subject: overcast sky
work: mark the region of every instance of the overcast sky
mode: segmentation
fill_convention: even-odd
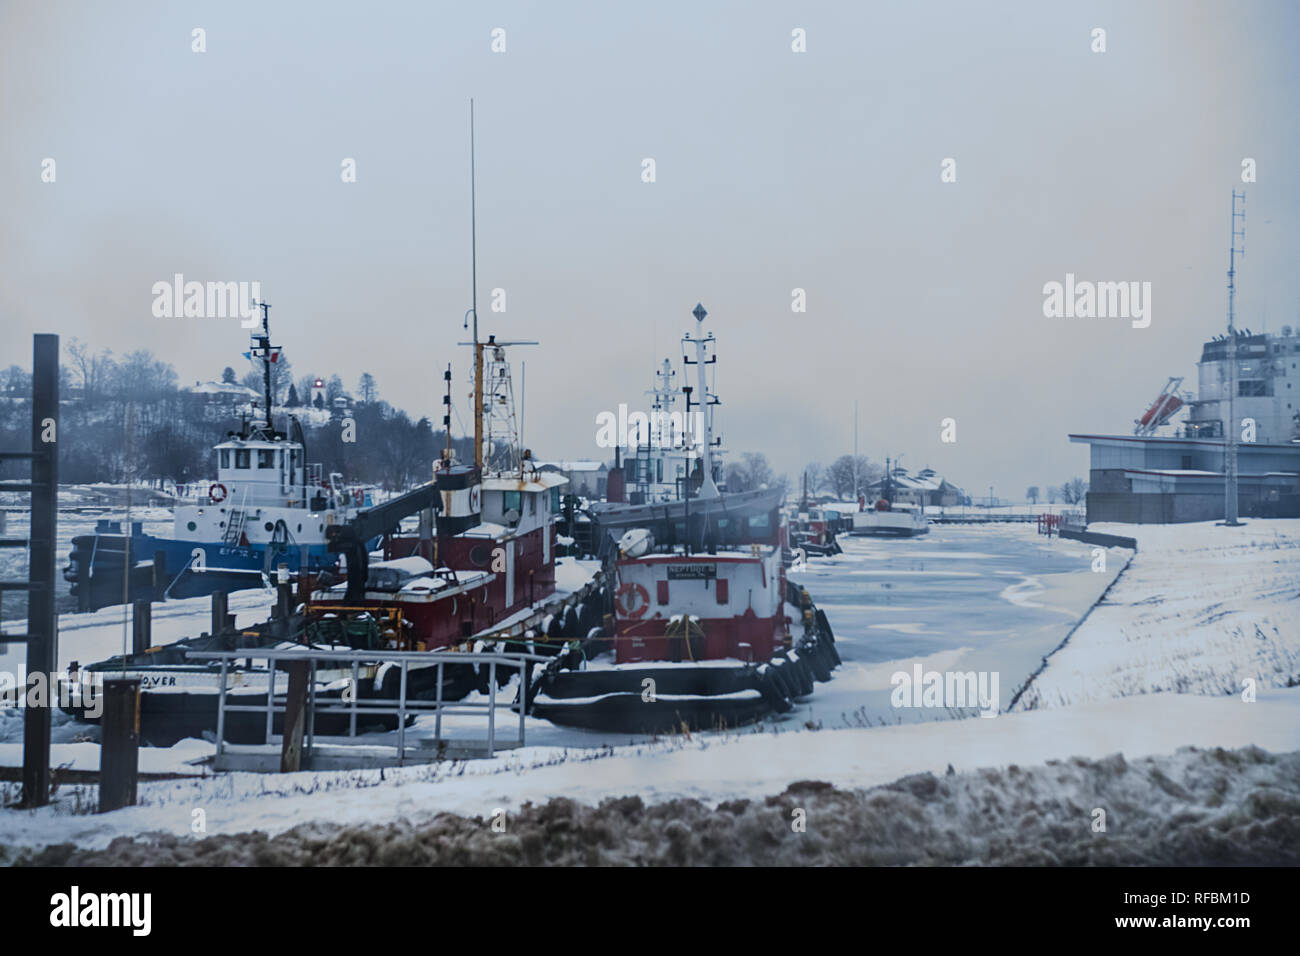
[[[1300,5],[1286,2],[916,3],[101,3],[1,0],[0,26],[0,365],[30,364],[31,332],[51,331],[120,353],[147,346],[176,367],[183,383],[216,378],[228,363],[243,373],[247,335],[233,319],[154,319],[152,285],[179,272],[192,281],[259,280],[295,374],[376,375],[382,397],[414,414],[437,416],[445,363],[467,380],[461,321],[470,302],[468,98],[477,112],[480,330],[543,343],[515,354],[527,362],[526,442],[542,459],[594,455],[597,412],[643,406],[658,359],[674,358],[699,300],[718,339],[722,434],[731,452],[762,451],[793,478],[807,460],[827,462],[853,448],[853,401],[860,402],[860,451],[937,469],[972,493],[1022,497],[1025,488],[1087,474],[1087,450],[1066,440],[1072,431],[1126,432],[1169,375],[1194,376],[1201,342],[1223,329],[1231,189],[1247,189],[1247,257],[1239,271],[1239,324],[1257,330],[1298,324]],[[1136,330],[1126,319],[1045,319],[1042,287],[1070,271],[1080,279],[1152,283],[1151,327]],[[957,443],[940,443],[940,421],[957,419]],[[506,289],[506,313],[489,311],[491,289]],[[1256,160],[1258,183],[1241,183],[1244,157]],[[807,313],[791,312],[792,289],[806,289]],[[356,159],[357,183],[341,182],[341,161]],[[940,182],[944,158],[956,159],[957,182]],[[57,182],[41,182],[43,159],[56,159]],[[193,28],[206,30],[206,53],[191,52]],[[805,29],[807,53],[791,52],[793,29]],[[642,159],[656,160],[656,182],[642,182]],[[1106,52],[1092,52],[1095,27],[1106,29]],[[505,29],[505,53],[491,51],[495,27]]]

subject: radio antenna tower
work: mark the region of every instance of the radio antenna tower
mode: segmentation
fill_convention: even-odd
[[[1245,192],[1238,193],[1234,190],[1232,194],[1232,209],[1230,223],[1230,254],[1228,276],[1228,298],[1227,329],[1228,333],[1227,356],[1228,372],[1226,386],[1228,393],[1228,410],[1225,421],[1225,459],[1224,466],[1225,488],[1225,526],[1236,527],[1242,524],[1238,519],[1238,450],[1235,402],[1237,386],[1237,332],[1235,328],[1235,258],[1238,254],[1244,257],[1245,217]],[[1239,238],[1243,248],[1237,249]],[[1241,222],[1241,230],[1237,229],[1239,218]],[[1238,212],[1238,199],[1242,208]]]

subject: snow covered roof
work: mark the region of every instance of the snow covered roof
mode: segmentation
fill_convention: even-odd
[[[487,491],[516,491],[543,492],[555,487],[568,483],[568,479],[561,475],[554,472],[537,472],[523,479],[513,476],[501,476],[485,477],[482,482],[482,490]]]
[[[239,399],[259,397],[259,393],[254,390],[235,383],[215,382],[196,382],[194,386],[182,389],[194,394],[215,395],[221,395]]]
[[[562,460],[560,461],[547,461],[538,463],[539,469],[545,470],[549,469],[567,472],[595,472],[607,469],[606,463],[592,460]]]
[[[928,491],[940,491],[946,480],[932,472],[926,477],[909,475],[896,468],[890,478],[892,484],[905,490]],[[875,488],[881,487],[883,478],[871,483],[868,487]]]

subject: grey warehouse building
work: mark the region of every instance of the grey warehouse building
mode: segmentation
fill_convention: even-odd
[[[1167,523],[1223,519],[1225,512],[1224,476],[1227,363],[1227,336],[1219,336],[1205,344],[1198,367],[1198,396],[1188,402],[1189,415],[1178,437],[1070,434],[1069,440],[1091,446],[1090,485],[1086,500],[1088,522]],[[1254,421],[1255,441],[1238,442],[1239,513],[1243,516],[1300,518],[1300,337],[1288,325],[1278,334],[1237,334],[1236,418]]]

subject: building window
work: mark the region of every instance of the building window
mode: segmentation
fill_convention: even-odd
[[[1184,455],[1181,459],[1181,470],[1192,470],[1194,466],[1192,456],[1188,455]]]
[[[1268,388],[1270,382],[1263,380],[1243,380],[1238,382],[1238,397],[1266,397],[1270,395],[1272,390]]]

